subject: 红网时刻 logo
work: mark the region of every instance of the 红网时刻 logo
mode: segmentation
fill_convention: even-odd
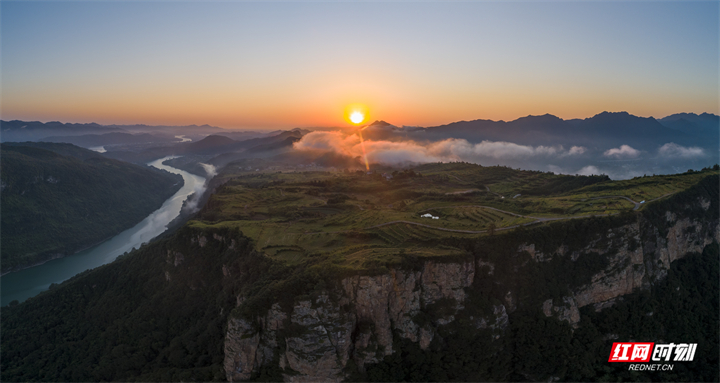
[[[627,362],[631,363],[654,362],[665,362],[669,361],[682,362],[688,362],[693,360],[698,343],[684,343],[656,344],[653,342],[617,342],[613,344],[608,362]]]

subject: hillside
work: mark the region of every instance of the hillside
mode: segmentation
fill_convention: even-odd
[[[373,175],[315,172],[293,174],[220,172],[227,179],[196,220],[167,237],[17,305],[2,308],[2,379],[29,381],[65,380],[213,381],[341,381],[605,381],[610,380],[709,381],[718,379],[718,327],[718,302],[719,178],[716,170],[616,182],[588,177],[569,179],[549,174],[454,164],[431,164],[395,175],[396,186]],[[673,372],[631,372],[623,363],[607,364],[612,341],[698,342],[697,357],[693,363],[676,363]],[[365,228],[364,211],[404,214],[402,209],[452,209],[475,202],[501,206],[506,213],[480,208],[446,215],[418,231],[409,222]],[[562,219],[487,233],[490,222],[504,228],[523,207],[542,218],[543,200],[564,199],[569,204],[553,217]],[[499,197],[516,188],[538,190],[551,189],[526,207]],[[621,198],[616,205],[591,198],[632,197],[645,194],[649,201],[640,207]],[[486,193],[444,194],[472,182]],[[405,194],[403,208],[389,196]],[[455,225],[457,232],[438,230],[443,225]],[[283,229],[266,231],[284,223],[291,224]]]
[[[507,122],[486,120],[462,121],[411,132],[410,138],[436,140],[448,138],[462,138],[472,142],[479,142],[483,140],[515,142],[519,144],[534,145],[585,145],[591,147],[607,148],[623,144],[627,144],[633,147],[649,150],[668,142],[673,142],[683,145],[698,145],[703,146],[707,144],[701,136],[690,134],[685,130],[671,129],[653,118],[643,118],[624,112],[613,113],[603,112],[587,119],[564,120],[552,115],[529,116]]]
[[[178,140],[172,136],[164,136],[145,133],[132,134],[128,133],[116,132],[118,133],[92,134],[76,136],[53,136],[41,138],[43,142],[56,142],[69,143],[83,147],[91,147],[107,145],[125,145],[132,144],[174,142]]]
[[[66,144],[34,143],[26,146],[22,144],[4,145],[0,146],[2,166],[2,227],[2,269],[3,273],[76,252],[101,241],[131,227],[153,211],[160,207],[164,201],[182,187],[183,182],[180,176],[153,169],[104,158],[94,152]]]

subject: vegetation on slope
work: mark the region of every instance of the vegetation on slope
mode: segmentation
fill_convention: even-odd
[[[2,368],[0,375],[3,381],[208,381],[225,380],[222,369],[224,329],[228,314],[235,305],[234,280],[223,277],[222,264],[239,263],[261,274],[267,271],[263,257],[253,257],[247,241],[235,233],[219,231],[223,236],[237,240],[233,251],[222,251],[211,243],[203,249],[189,243],[189,230],[181,230],[173,236],[144,246],[114,262],[76,276],[58,286],[18,305],[3,307],[1,314]],[[169,249],[185,253],[183,268],[168,264]],[[166,267],[171,268],[174,283],[169,282],[164,271]]]
[[[161,206],[163,202],[181,188],[183,183],[181,176],[153,169],[104,158],[90,151],[67,144],[49,144],[43,143],[31,146],[3,144],[1,149],[2,171],[2,227],[2,272],[29,266],[54,256],[70,254],[101,241],[130,227]],[[40,145],[62,153],[44,149]]]
[[[339,171],[282,172],[270,167],[261,172],[243,163],[235,163],[226,167],[217,177],[226,181],[210,199],[202,213],[190,225],[194,227],[236,227],[255,241],[258,251],[289,265],[301,264],[318,255],[328,255],[338,263],[357,270],[366,269],[378,261],[396,259],[399,251],[421,256],[465,254],[467,249],[456,245],[454,238],[471,239],[535,223],[593,216],[612,216],[644,206],[640,201],[667,197],[695,184],[715,171],[710,169],[671,176],[644,177],[625,181],[611,181],[603,176],[570,176],[461,163],[429,164],[391,173],[391,180],[378,173]],[[525,195],[528,191],[534,193],[542,191],[543,195]],[[426,213],[439,219],[427,218]]]
[[[225,329],[229,314],[257,318],[278,302],[285,310],[299,300],[322,293],[348,274],[386,273],[389,266],[411,269],[421,267],[425,259],[451,262],[470,257],[494,263],[494,278],[476,278],[464,306],[452,323],[441,328],[426,352],[414,344],[396,339],[397,353],[349,378],[364,381],[464,381],[547,380],[552,377],[570,381],[645,380],[717,380],[717,341],[718,253],[717,244],[706,247],[705,251],[674,262],[667,278],[648,291],[625,297],[625,302],[596,314],[584,309],[578,329],[543,315],[537,308],[542,299],[563,297],[569,290],[588,282],[593,274],[607,266],[604,257],[582,256],[572,263],[565,257],[553,257],[550,262],[532,263],[528,254],[517,252],[518,244],[535,242],[537,250],[548,253],[565,243],[570,251],[587,245],[588,238],[605,237],[606,230],[643,219],[652,222],[668,208],[680,213],[699,198],[709,199],[712,206],[697,215],[697,219],[718,220],[718,175],[705,173],[695,185],[665,200],[655,202],[635,213],[628,209],[622,214],[561,221],[537,227],[522,227],[490,236],[428,231],[407,240],[395,239],[396,245],[374,235],[372,229],[318,237],[313,251],[289,246],[277,251],[255,232],[240,233],[238,221],[196,221],[166,239],[147,245],[115,262],[83,274],[21,304],[3,308],[0,335],[3,346],[1,376],[5,381],[126,381],[225,380],[222,364]],[[609,367],[607,360],[614,333],[622,340],[685,342],[700,342],[696,361],[670,374],[626,372],[627,365]],[[516,294],[517,310],[510,314],[510,325],[501,338],[491,338],[491,332],[469,325],[470,317],[484,315],[500,302],[511,286]],[[245,213],[245,206],[263,199],[251,193],[246,201],[230,198],[236,209],[228,214],[260,214],[271,206],[257,205],[257,211]],[[260,176],[247,178],[247,185],[258,186],[269,199],[277,197],[268,190],[278,185]],[[280,371],[276,365],[259,370],[256,380],[278,380]],[[218,201],[204,209],[199,218],[225,214]],[[427,253],[415,253],[406,243],[423,238]],[[329,189],[338,204],[354,202],[336,194],[351,194]],[[424,313],[431,318],[443,313],[442,303]],[[247,299],[238,308],[237,296]],[[358,183],[358,187],[370,187],[374,183]],[[280,343],[287,334],[278,333]],[[292,205],[280,205],[285,211]]]

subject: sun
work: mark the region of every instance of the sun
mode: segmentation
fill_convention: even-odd
[[[354,111],[349,117],[352,123],[357,124],[361,123],[365,118],[364,114],[358,111]]]
[[[353,125],[358,126],[362,123],[370,118],[369,108],[365,105],[360,103],[356,103],[348,105],[344,108],[343,116],[345,121]]]

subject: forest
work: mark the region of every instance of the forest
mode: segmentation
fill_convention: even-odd
[[[181,176],[149,167],[135,165],[105,158],[91,151],[68,144],[32,143],[23,144],[1,144],[0,153],[3,166],[1,178],[2,186],[2,199],[0,205],[2,212],[1,230],[3,234],[1,238],[2,272],[31,265],[59,255],[68,255],[102,241],[138,223],[182,187],[183,181]]]

